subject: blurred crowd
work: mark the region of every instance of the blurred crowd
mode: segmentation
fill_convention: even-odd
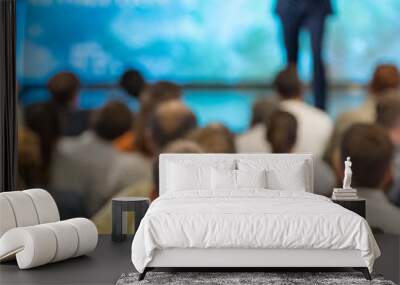
[[[252,117],[249,129],[241,134],[235,134],[222,124],[212,123],[203,127],[199,127],[195,114],[182,102],[182,88],[172,82],[162,81],[149,84],[137,70],[128,70],[121,76],[119,87],[126,95],[134,97],[139,103],[140,109],[134,114],[122,100],[110,100],[99,109],[89,111],[78,109],[77,102],[81,87],[80,79],[71,72],[62,72],[50,78],[47,87],[52,99],[47,102],[31,104],[22,110],[20,118],[18,153],[18,189],[41,187],[50,191],[55,198],[63,218],[82,216],[91,217],[101,233],[111,233],[111,198],[117,196],[139,196],[154,199],[158,196],[158,154],[166,153],[312,153],[314,157],[314,190],[316,194],[331,196],[333,188],[342,185],[345,158],[350,156],[353,163],[353,187],[358,189],[359,196],[367,200],[367,220],[374,229],[390,233],[400,234],[400,76],[397,66],[386,64],[377,66],[368,85],[364,103],[356,109],[340,114],[334,122],[327,113],[303,101],[305,89],[294,67],[288,67],[277,74],[273,83],[275,96],[259,96],[252,108]]]

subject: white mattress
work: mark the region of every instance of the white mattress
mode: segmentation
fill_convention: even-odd
[[[212,196],[198,196],[196,191],[186,191],[184,196],[180,193],[173,192],[165,194],[153,202],[141,223],[132,244],[132,261],[137,271],[142,272],[152,259],[156,249],[182,248],[225,248],[270,249],[335,249],[359,250],[367,267],[372,271],[374,260],[381,254],[367,222],[362,217],[335,204],[327,198],[306,192],[262,190],[245,190],[222,194],[218,197]]]

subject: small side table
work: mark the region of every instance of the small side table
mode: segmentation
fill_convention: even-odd
[[[147,210],[151,201],[147,198],[141,197],[117,197],[112,199],[112,240],[117,242],[122,241],[126,238],[126,231],[124,234],[124,228],[126,228],[127,221],[127,217],[126,212],[134,212],[135,216],[135,231],[138,229],[139,225]]]
[[[345,208],[356,213],[361,216],[361,217],[366,218],[366,201],[365,199],[357,198],[359,199],[349,200],[344,200],[332,199],[333,202],[340,205]]]

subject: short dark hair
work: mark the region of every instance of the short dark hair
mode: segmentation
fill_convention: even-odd
[[[146,82],[144,78],[141,73],[137,70],[133,69],[127,69],[123,74],[120,79],[119,84],[129,95],[133,97],[138,98],[140,94],[146,86]]]
[[[70,72],[60,72],[50,78],[48,82],[47,87],[52,96],[52,100],[60,106],[63,107],[68,107],[74,100],[77,95],[80,88],[80,81],[78,77],[74,73]]]
[[[376,108],[376,122],[380,125],[388,129],[392,128],[396,126],[400,120],[400,94],[395,94],[383,97],[378,100]]]
[[[277,153],[290,153],[295,145],[297,138],[297,132],[298,124],[296,118],[291,114],[285,111],[277,110],[272,115],[269,122],[266,135],[266,139],[271,144],[272,152]]]
[[[370,84],[370,88],[372,92],[376,94],[383,93],[391,89],[395,89],[400,87],[400,73],[396,65],[390,64],[380,64],[375,68]]]
[[[288,99],[300,96],[302,93],[302,83],[298,75],[297,70],[295,66],[290,66],[279,72],[276,76],[273,84],[278,94],[284,99]]]
[[[132,128],[133,120],[133,114],[126,105],[118,101],[110,101],[98,110],[94,112],[93,117],[93,128],[95,132],[99,137],[108,141],[111,141],[117,138]]]
[[[170,100],[160,104],[157,109],[154,115],[150,121],[150,127],[152,135],[152,138],[158,150],[162,149],[164,147],[171,142],[177,139],[182,138],[190,131],[197,127],[197,121],[195,116],[193,112],[189,109],[179,100]]]
[[[371,124],[359,123],[352,126],[344,133],[341,144],[341,161],[345,161],[347,157],[351,157],[353,174],[352,179],[354,186],[358,187],[375,188],[380,187],[384,179],[386,173],[390,167],[393,157],[394,147],[386,131],[381,127],[375,124]]]

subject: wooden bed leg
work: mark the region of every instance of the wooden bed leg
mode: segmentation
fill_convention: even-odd
[[[142,281],[145,277],[146,274],[148,270],[148,268],[146,267],[143,272],[139,274],[138,281]]]
[[[356,269],[354,270],[360,271],[362,272],[366,280],[372,280],[371,276],[367,267],[358,267],[353,269]]]

